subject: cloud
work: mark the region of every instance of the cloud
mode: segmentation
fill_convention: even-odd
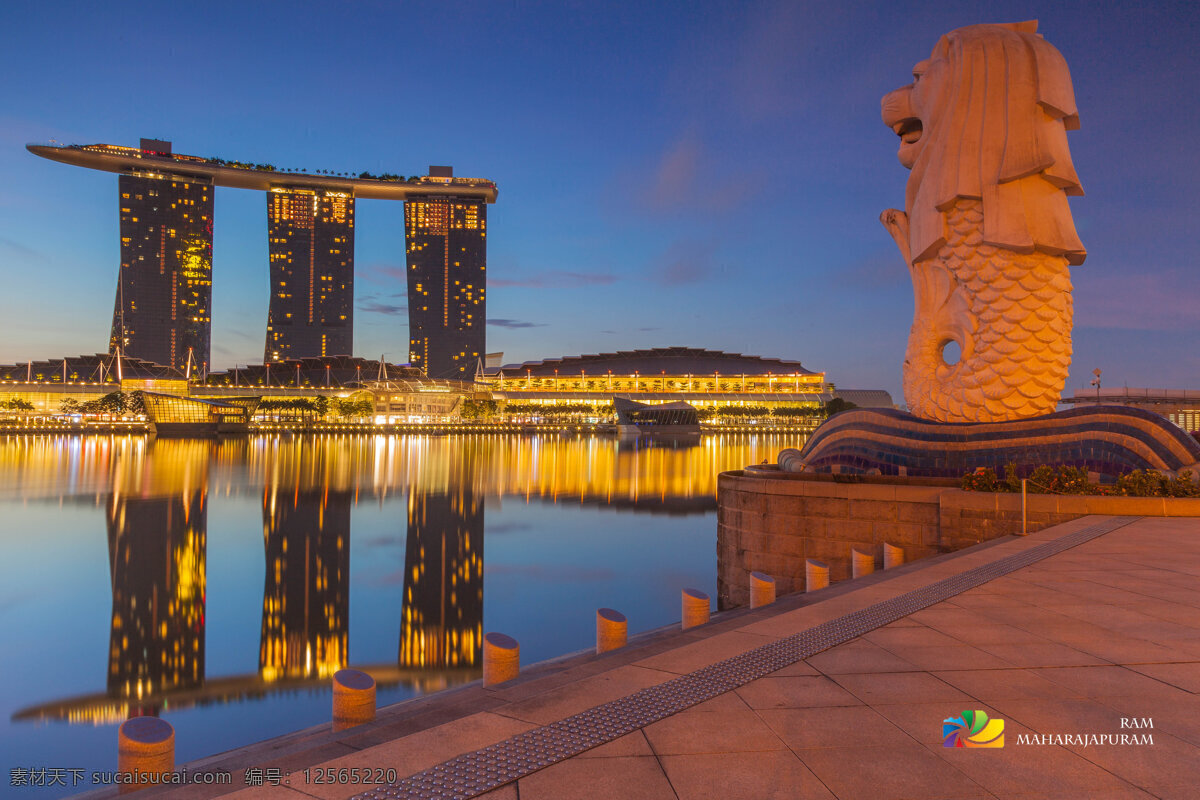
[[[1195,298],[1200,282],[1193,273],[1176,269],[1153,271],[1138,267],[1107,275],[1088,274],[1085,268],[1073,269],[1075,321],[1076,326],[1114,329],[1156,331],[1193,331],[1200,327],[1195,308]]]
[[[566,565],[518,564],[491,564],[484,567],[485,575],[496,576],[509,576],[528,579],[539,582],[572,583],[590,581],[610,581],[615,576],[613,570],[606,568],[591,568]]]
[[[499,318],[490,318],[486,321],[488,325],[512,329],[540,327],[546,327],[545,323],[537,323]]]
[[[382,302],[374,297],[361,298],[357,305],[358,310],[369,313],[375,313],[391,315],[397,315],[407,313],[408,309],[407,305],[388,303]]]
[[[832,285],[841,288],[850,288],[860,292],[864,289],[896,288],[909,285],[911,281],[908,269],[897,250],[893,248],[870,254],[845,266],[835,267],[830,279]]]
[[[0,246],[11,251],[21,258],[32,261],[43,262],[47,260],[46,256],[41,252],[14,240],[4,237],[0,237]]]
[[[672,287],[701,283],[709,278],[714,272],[713,254],[716,249],[715,242],[681,241],[670,246],[659,258],[653,268],[653,272],[656,282],[663,286]]]
[[[689,205],[697,188],[697,180],[702,149],[700,143],[692,137],[687,136],[673,144],[661,157],[652,181],[644,196],[651,207],[662,210],[680,207]]]
[[[386,278],[407,282],[407,267],[403,264],[398,264],[383,262],[359,266],[355,269],[359,275],[369,280],[376,280]]]
[[[657,331],[662,329],[660,327],[656,327],[652,326],[653,327],[643,327],[637,328],[638,331],[643,332]]]
[[[751,167],[734,159],[733,170],[728,164],[730,157],[720,158],[712,154],[693,133],[683,133],[675,140],[668,143],[652,163],[622,172],[606,192],[608,205],[620,209],[627,209],[629,197],[635,200],[635,210],[666,216],[683,213],[728,213],[746,202],[758,186],[764,185],[768,177],[762,167]]]
[[[603,285],[608,285],[617,281],[616,276],[605,273],[591,273],[557,270],[549,270],[526,278],[512,279],[501,279],[488,276],[488,285],[492,287],[558,288],[571,288],[580,286]]]

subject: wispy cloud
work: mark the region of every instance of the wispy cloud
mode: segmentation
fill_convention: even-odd
[[[407,304],[399,304],[384,302],[377,296],[369,296],[360,299],[357,304],[357,309],[364,312],[371,313],[376,313],[388,315],[397,315],[407,313],[408,309]],[[388,295],[388,297],[394,297],[397,295]]]
[[[910,284],[909,271],[898,251],[892,248],[873,253],[842,267],[834,267],[829,278],[833,286],[858,290],[868,287],[873,289],[888,288],[896,288]]]
[[[513,329],[540,327],[545,327],[546,323],[535,323],[531,322],[500,318],[489,318],[486,323],[492,326]]]
[[[26,260],[40,262],[44,262],[48,259],[42,252],[6,237],[0,237],[0,247],[10,251],[16,255]]]
[[[617,281],[616,276],[606,273],[593,273],[557,270],[551,270],[523,278],[503,279],[488,276],[488,286],[493,287],[558,288],[571,288],[583,286],[608,285]]]
[[[713,256],[717,246],[713,242],[681,241],[673,244],[660,256],[654,267],[654,274],[656,282],[663,286],[674,287],[700,283],[708,279],[715,271]]]
[[[1088,274],[1085,267],[1074,270],[1074,304],[1076,326],[1130,330],[1161,331],[1197,330],[1200,326],[1194,299],[1200,287],[1200,282],[1194,273],[1176,269],[1151,271],[1141,268],[1131,268],[1117,274],[1100,275]]]
[[[759,167],[739,163],[731,166],[728,158],[719,157],[709,150],[695,134],[686,132],[665,145],[652,162],[619,174],[610,187],[608,205],[623,209],[627,207],[629,198],[633,198],[637,211],[666,216],[683,213],[726,213],[743,205],[766,179],[766,172]]]
[[[484,566],[485,575],[496,576],[509,576],[534,580],[541,582],[566,583],[601,581],[611,580],[614,574],[611,569],[582,567],[566,565],[518,564],[492,564]]]

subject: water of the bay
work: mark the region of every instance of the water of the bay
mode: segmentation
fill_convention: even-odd
[[[477,678],[480,635],[501,631],[519,640],[523,665],[593,646],[595,608],[613,606],[627,615],[631,634],[678,621],[683,586],[716,594],[716,489],[718,472],[774,458],[781,448],[802,446],[803,435],[706,435],[690,445],[632,444],[605,437],[567,434],[518,436],[264,436],[221,441],[151,439],[144,437],[0,436],[0,748],[10,774],[0,779],[30,796],[57,797],[92,788],[92,773],[116,768],[116,727],[131,714],[156,714],[175,725],[177,764],[329,720],[331,672],[348,665],[375,675],[380,706]]]

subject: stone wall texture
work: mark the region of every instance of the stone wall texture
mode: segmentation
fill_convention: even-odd
[[[833,476],[789,474],[762,469],[722,473],[718,480],[718,604],[723,609],[749,604],[748,572],[761,571],[775,577],[778,594],[804,590],[805,559],[816,559],[829,564],[831,582],[851,577],[851,555],[853,548],[874,553],[877,569],[882,569],[882,544],[903,547],[906,563],[929,555],[957,550],[999,537],[1022,533],[1021,494],[967,492],[957,488],[957,481],[931,480],[920,483],[897,478],[866,478],[859,482],[837,482]],[[1087,515],[1200,516],[1200,499],[1142,498],[1028,494],[1026,514],[1029,533]]]

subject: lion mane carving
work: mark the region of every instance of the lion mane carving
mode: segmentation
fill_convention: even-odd
[[[899,160],[912,171],[906,187],[905,211],[887,210],[881,216],[911,271],[916,305],[904,363],[904,392],[910,411],[918,417],[945,422],[990,422],[1024,418],[1054,412],[1066,379],[1071,357],[1072,300],[1068,265],[1080,265],[1087,256],[1074,227],[1066,196],[1083,194],[1068,151],[1066,131],[1078,129],[1078,117],[1068,68],[1061,54],[1037,33],[1037,22],[967,26],[943,35],[929,58],[913,67],[914,82],[883,97],[882,119],[900,137]],[[952,341],[962,352],[953,364],[945,349]]]

